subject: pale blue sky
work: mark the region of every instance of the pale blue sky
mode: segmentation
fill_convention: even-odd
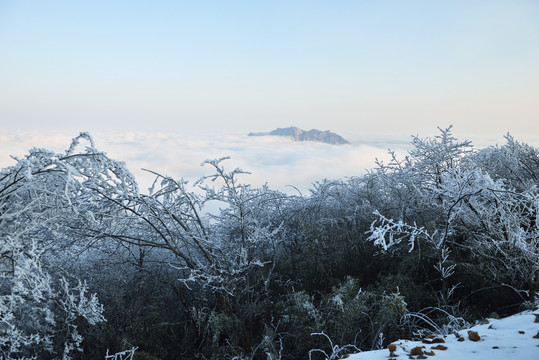
[[[0,121],[4,129],[131,130],[189,132],[219,131],[248,132],[293,125],[305,128],[331,129],[342,134],[380,133],[431,134],[437,126],[455,125],[455,133],[467,136],[501,136],[509,131],[518,138],[539,138],[539,0],[481,1],[292,1],[54,1],[0,0]]]

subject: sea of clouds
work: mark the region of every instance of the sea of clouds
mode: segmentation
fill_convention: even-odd
[[[324,179],[342,179],[346,177],[359,176],[376,166],[375,159],[388,160],[388,147],[403,156],[410,147],[410,137],[383,139],[378,136],[366,136],[356,139],[348,139],[353,143],[349,145],[332,145],[314,142],[295,142],[290,139],[276,136],[250,137],[245,134],[222,134],[202,135],[154,132],[96,132],[91,134],[98,149],[106,153],[111,158],[125,162],[126,166],[136,177],[143,192],[151,185],[155,176],[142,169],[147,169],[176,178],[184,178],[192,183],[203,176],[211,174],[211,169],[208,165],[201,167],[203,160],[231,157],[222,163],[226,170],[241,169],[250,172],[240,177],[241,182],[255,186],[260,186],[267,183],[270,188],[290,193],[299,190],[303,193],[308,192],[314,182]],[[5,131],[0,133],[0,168],[15,164],[15,160],[10,156],[23,157],[32,147],[39,147],[62,153],[68,148],[72,138],[79,134],[62,131]]]
[[[313,142],[295,142],[287,138],[274,136],[251,137],[241,133],[216,133],[210,134],[147,132],[140,131],[90,132],[98,149],[106,153],[111,158],[125,162],[126,166],[136,177],[142,192],[147,192],[155,177],[145,169],[175,178],[188,180],[191,184],[201,177],[213,173],[208,165],[201,167],[203,160],[231,157],[222,163],[226,170],[241,169],[250,173],[241,176],[240,181],[245,184],[260,186],[267,183],[270,188],[288,193],[294,193],[298,190],[306,195],[315,182],[325,179],[343,179],[347,177],[359,176],[376,167],[376,159],[386,162],[390,159],[388,149],[395,151],[398,156],[403,158],[411,148],[411,137],[408,133],[401,136],[382,134],[362,134],[354,138],[350,135],[344,136],[352,143],[348,145],[335,145]],[[22,157],[33,147],[41,147],[60,153],[64,152],[79,132],[61,131],[16,130],[10,131],[5,130],[0,132],[0,169],[12,165],[16,162],[11,156]],[[480,147],[505,143],[504,138],[494,139],[473,139],[474,145]],[[438,135],[435,133],[424,136]]]

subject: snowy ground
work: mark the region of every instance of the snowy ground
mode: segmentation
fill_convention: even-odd
[[[418,341],[400,340],[393,343],[396,347],[394,359],[423,359],[428,358],[440,360],[503,360],[539,360],[539,339],[533,336],[539,337],[539,310],[520,313],[503,319],[488,319],[488,323],[477,325],[467,330],[459,331],[461,338],[460,342],[455,335],[442,336],[436,337],[443,339],[444,343],[437,343],[429,344]],[[389,350],[370,351],[351,355],[346,360],[384,360],[389,359]],[[421,355],[409,356],[411,350],[416,347],[422,347],[422,352],[433,353]],[[479,341],[474,342],[469,339],[468,331],[476,331],[480,337]],[[446,350],[431,349],[441,344]]]

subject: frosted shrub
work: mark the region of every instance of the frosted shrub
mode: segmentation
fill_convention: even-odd
[[[325,350],[319,349],[311,349],[309,352],[309,360],[313,360],[313,354],[319,354],[323,355],[323,360],[334,360],[341,359],[343,355],[344,355],[350,352],[354,353],[360,351],[360,349],[353,345],[342,345],[334,344],[330,337],[323,332],[319,333],[314,333],[310,336],[320,336],[325,337],[329,344],[330,351],[326,352]]]
[[[92,325],[104,321],[103,308],[99,303],[95,295],[88,295],[86,285],[79,282],[77,286],[71,286],[65,278],[61,278],[59,283],[55,283],[43,268],[41,261],[41,254],[34,244],[25,254],[17,251],[12,252],[14,266],[12,273],[0,275],[3,284],[0,299],[0,353],[4,359],[34,358],[42,357],[44,352],[51,355],[62,353],[62,359],[70,359],[73,351],[82,351],[81,344],[83,339],[77,328],[77,324],[82,318]]]
[[[327,316],[329,320],[327,330],[332,337],[342,339],[347,342],[364,349],[374,349],[379,347],[380,334],[388,332],[392,328],[396,328],[401,316],[407,312],[407,305],[403,296],[397,291],[390,293],[362,290],[355,279],[349,277],[328,296],[328,305],[332,310]]]
[[[87,196],[79,203],[76,198],[82,194],[82,184],[111,184],[103,179],[104,173],[102,166],[117,167],[117,163],[107,161],[101,154],[97,154],[89,135],[82,133],[72,144],[65,154],[56,154],[43,149],[32,149],[25,158],[17,159],[17,164],[1,171],[0,180],[0,358],[5,359],[21,359],[51,357],[70,359],[74,351],[81,351],[83,338],[78,329],[83,320],[91,325],[104,321],[103,309],[95,295],[89,293],[85,283],[65,279],[60,270],[69,253],[68,248],[77,242],[69,237],[68,227],[77,224],[77,216],[87,213],[92,203]],[[87,140],[91,145],[82,153],[76,152],[81,139]]]
[[[417,312],[410,312],[404,315],[401,320],[401,325],[409,331],[414,336],[419,339],[423,338],[427,335],[437,334],[440,335],[447,335],[455,333],[462,329],[470,326],[470,324],[461,317],[457,317],[442,309],[430,307]]]

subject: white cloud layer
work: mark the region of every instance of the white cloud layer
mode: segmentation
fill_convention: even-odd
[[[403,142],[393,141],[393,146],[387,142],[383,145],[377,140],[371,140],[371,144],[356,142],[351,145],[338,146],[312,142],[295,142],[286,138],[268,136],[264,137],[249,137],[245,135],[214,135],[203,137],[190,135],[157,133],[128,132],[124,133],[92,133],[97,148],[105,152],[112,158],[125,162],[129,170],[134,173],[143,189],[148,188],[154,177],[141,169],[147,169],[176,178],[184,178],[193,181],[212,172],[209,168],[200,166],[204,160],[225,157],[231,157],[222,164],[229,170],[239,168],[251,173],[243,176],[242,181],[257,186],[267,183],[273,189],[289,192],[295,191],[291,186],[296,187],[302,191],[307,191],[315,181],[361,175],[374,166],[375,158],[387,158],[388,145],[404,154]],[[12,131],[0,133],[0,167],[10,166],[15,162],[9,155],[23,157],[31,147],[42,147],[58,152],[62,152],[67,149],[72,138],[77,135],[63,132]]]
[[[410,136],[389,138],[379,135],[365,135],[351,140],[353,144],[340,146],[311,142],[294,142],[286,138],[269,136],[263,137],[249,137],[245,134],[198,135],[156,132],[152,133],[143,132],[105,133],[91,133],[98,149],[107,153],[111,158],[125,162],[129,170],[134,173],[143,191],[151,185],[154,176],[141,169],[147,169],[176,178],[184,178],[192,182],[204,175],[211,174],[211,168],[199,166],[205,160],[227,156],[231,158],[222,164],[229,170],[240,168],[251,173],[242,177],[242,182],[258,186],[268,182],[270,188],[290,193],[295,191],[293,186],[305,193],[314,182],[324,179],[341,179],[346,177],[362,175],[369,169],[375,167],[375,159],[388,160],[388,147],[396,151],[400,156],[404,156],[410,147]],[[0,134],[0,167],[4,168],[15,163],[8,155],[23,157],[31,147],[42,147],[58,152],[63,152],[78,133],[55,132],[51,130],[47,132],[39,131],[5,131]],[[483,146],[504,142],[501,138],[493,141],[475,139],[473,143]]]

